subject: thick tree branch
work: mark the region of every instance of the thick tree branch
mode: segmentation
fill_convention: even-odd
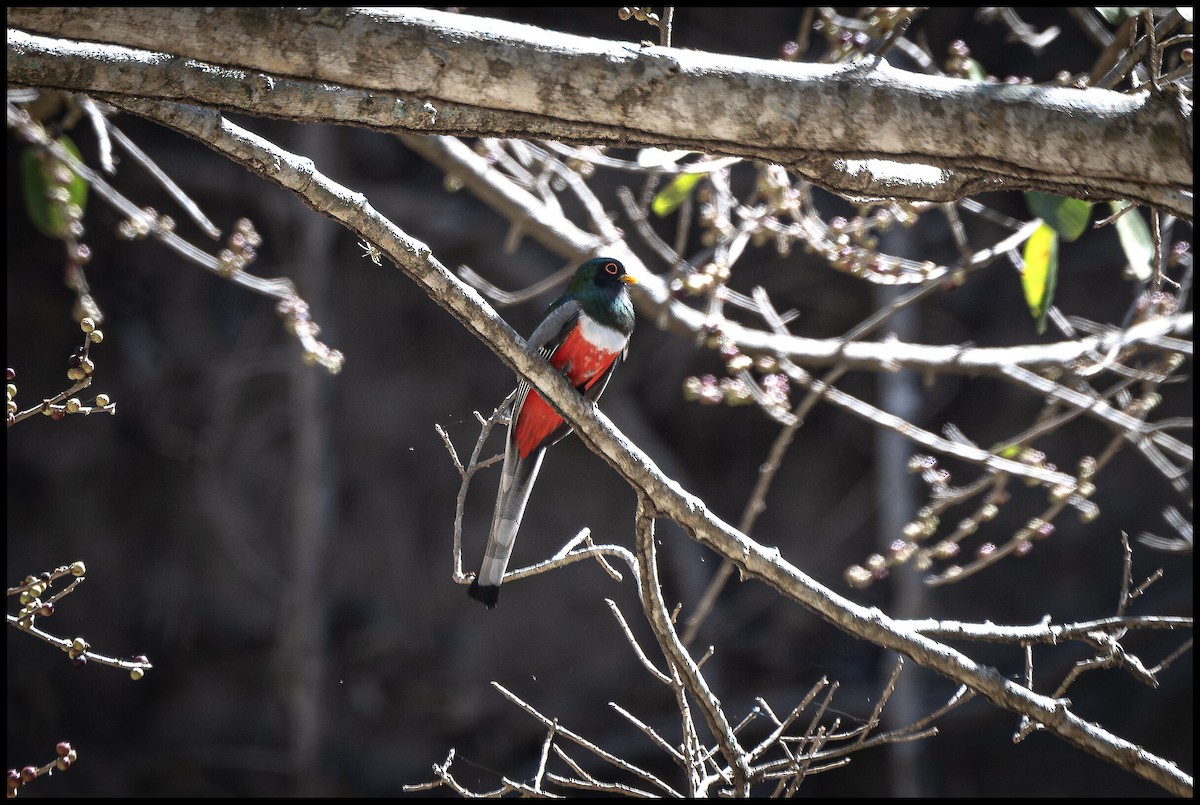
[[[653,460],[615,428],[603,413],[580,395],[515,333],[474,290],[464,285],[433,257],[428,247],[410,237],[373,209],[366,198],[324,177],[308,159],[291,154],[208,111],[198,108],[129,98],[120,106],[195,138],[256,173],[295,193],[315,210],[333,218],[380,248],[420,287],[537,389],[572,425],[585,444],[609,463],[653,509],[645,515],[674,520],[700,541],[788,599],[809,608],[847,632],[903,654],[949,678],[980,692],[996,705],[1025,716],[1069,743],[1179,795],[1190,796],[1193,779],[1173,764],[1073,714],[1064,701],[1040,695],[946,645],[905,628],[876,608],[865,608],[823,586],[782,557],[778,548],[769,548],[747,537],[709,511],[704,503],[658,469]]]
[[[947,201],[989,189],[1038,189],[1088,199],[1133,199],[1192,219],[1190,116],[1158,95],[1036,86],[986,84],[901,71],[875,59],[843,66],[760,60],[573,36],[497,20],[419,9],[351,10],[155,8],[93,9],[13,8],[8,23],[40,37],[9,30],[8,80],[15,83],[183,100],[254,114],[279,114],[293,119],[351,123],[398,131],[540,138],[629,146],[654,145],[749,157],[782,164],[823,187],[848,195]],[[100,47],[41,38],[60,37],[122,46]]]

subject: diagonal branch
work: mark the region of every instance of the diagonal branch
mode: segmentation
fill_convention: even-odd
[[[586,446],[602,458],[630,484],[641,499],[652,502],[651,517],[673,519],[701,543],[733,561],[746,574],[758,579],[788,599],[811,609],[846,632],[901,653],[951,679],[976,690],[998,706],[1029,717],[1069,743],[1179,795],[1191,795],[1192,778],[1171,763],[1071,713],[1066,702],[1039,695],[948,646],[901,627],[879,609],[863,607],[821,585],[783,558],[778,548],[769,548],[742,534],[708,510],[701,499],[688,492],[660,470],[652,459],[620,432],[602,412],[575,391],[564,378],[535,353],[487,303],[435,259],[427,246],[412,238],[374,210],[366,198],[323,176],[309,159],[296,156],[204,109],[145,100],[123,99],[119,106],[195,138],[255,173],[291,191],[317,211],[336,220],[385,253],[418,286],[525,379],[569,422]]]

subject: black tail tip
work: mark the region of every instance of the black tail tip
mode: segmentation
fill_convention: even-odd
[[[498,600],[499,590],[499,586],[489,585],[480,585],[477,580],[473,580],[468,591],[469,597],[483,603],[487,609],[492,609],[496,607]]]

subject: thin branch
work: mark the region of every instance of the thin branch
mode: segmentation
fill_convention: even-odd
[[[543,715],[530,705],[497,682],[492,682],[492,686],[508,699],[548,728],[553,728],[560,735],[594,754],[601,759],[622,770],[640,778],[658,788],[667,795],[678,798],[682,796],[670,786],[653,774],[601,748],[589,740]]]
[[[679,639],[663,599],[658,574],[653,519],[647,513],[644,502],[640,497],[636,519],[638,569],[641,579],[643,609],[664,653],[674,666],[682,681],[698,704],[710,729],[717,740],[723,755],[733,772],[733,785],[742,797],[749,794],[748,758],[732,729],[719,702],[710,690],[705,679]]]
[[[930,346],[891,341],[859,341],[903,307],[913,304],[942,288],[941,282],[932,280],[858,326],[848,337],[839,339],[812,339],[750,328],[729,320],[721,322],[721,337],[746,354],[780,356],[807,367],[835,366],[870,371],[911,369],[940,374],[1005,375],[1008,367],[1017,366],[1030,370],[1060,368],[1115,349],[1135,349],[1167,334],[1190,335],[1194,319],[1191,312],[1138,324],[1128,330],[1050,344],[992,348],[963,345]],[[553,252],[575,263],[602,247],[600,241],[519,188],[454,137],[401,137],[406,145],[460,181],[470,191],[506,218],[539,222],[526,233]],[[673,299],[665,282],[646,268],[639,257],[623,242],[603,244],[603,248],[626,264],[639,280],[634,296],[640,312],[663,328],[692,339],[705,335],[711,323],[704,314]],[[994,258],[1026,240],[1034,227],[1026,225],[999,243],[974,254],[960,267],[966,270],[989,264]]]
[[[958,639],[991,642],[1059,645],[1070,640],[1088,640],[1096,633],[1132,629],[1159,630],[1194,628],[1194,618],[1181,616],[1115,616],[1068,624],[1052,624],[1048,616],[1042,623],[1025,626],[1006,626],[990,623],[976,623],[930,619],[896,621],[897,625],[933,637],[950,640]]]
[[[673,682],[671,677],[656,668],[646,655],[634,636],[626,620],[614,601],[610,599],[605,600],[621,628],[624,635],[634,651],[636,656],[642,664],[653,677],[664,684],[669,685]]]
[[[1066,485],[1075,486],[1075,480],[1072,476],[1056,471],[1011,460],[981,449],[949,440],[919,428],[904,420],[828,385],[795,366],[784,363],[783,369],[790,379],[817,392],[832,404],[876,425],[890,429],[929,449],[950,455],[967,462],[982,465],[995,472],[1006,472],[1031,479],[1050,486]]]

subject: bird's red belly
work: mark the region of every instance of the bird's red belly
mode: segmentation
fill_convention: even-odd
[[[602,377],[619,353],[598,349],[583,337],[579,328],[575,328],[550,358],[549,363],[562,374],[580,391],[584,391]],[[521,457],[527,456],[562,423],[562,419],[531,387],[519,413],[514,432],[514,442]]]

